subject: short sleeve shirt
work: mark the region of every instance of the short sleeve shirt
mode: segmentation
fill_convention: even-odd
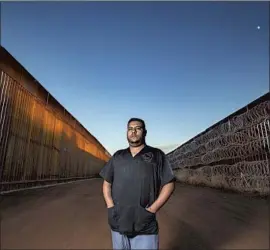
[[[159,149],[146,145],[138,154],[133,157],[129,148],[117,151],[103,168],[100,173],[100,175],[103,179],[112,184],[112,197],[115,204],[128,205],[140,205],[144,207],[150,206],[158,197],[161,188],[166,184],[176,180],[170,164],[164,152]]]

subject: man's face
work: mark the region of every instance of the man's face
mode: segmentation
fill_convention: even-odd
[[[144,142],[144,136],[145,138],[144,131],[142,125],[142,123],[138,121],[133,121],[128,124],[127,133],[127,139],[130,145],[130,146],[137,147],[143,144]]]

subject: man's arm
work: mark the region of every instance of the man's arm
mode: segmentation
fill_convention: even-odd
[[[147,208],[147,210],[153,213],[154,213],[158,212],[163,205],[168,201],[173,192],[175,188],[175,184],[174,182],[170,182],[170,183],[165,184],[162,188],[160,193],[157,199],[151,206]]]
[[[106,202],[107,208],[113,207],[114,205],[114,204],[111,194],[111,183],[107,182],[108,181],[104,180],[103,185],[103,194],[105,202]]]
[[[167,157],[163,152],[162,154],[161,167],[160,176],[159,176],[161,183],[161,189],[158,197],[152,205],[147,209],[151,212],[156,213],[169,199],[173,192],[175,188],[175,180],[176,180],[169,161]]]
[[[103,179],[104,180],[103,183],[102,189],[105,202],[106,202],[107,208],[113,207],[114,205],[112,197],[112,185],[114,177],[114,172],[113,157],[111,157],[107,164],[103,167],[99,174]]]

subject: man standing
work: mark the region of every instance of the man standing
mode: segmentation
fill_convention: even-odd
[[[130,146],[126,149],[117,151],[101,171],[100,176],[104,179],[103,186],[103,193],[108,211],[108,222],[111,228],[113,249],[150,249],[154,250],[159,248],[159,227],[156,218],[156,214],[159,210],[167,201],[173,192],[175,177],[164,152],[156,148],[151,147],[146,144],[145,139],[147,132],[144,120],[137,118],[133,118],[128,121],[127,130],[127,139]]]

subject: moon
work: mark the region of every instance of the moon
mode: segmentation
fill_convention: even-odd
[[[261,27],[259,26],[257,26],[257,28],[259,31]]]

